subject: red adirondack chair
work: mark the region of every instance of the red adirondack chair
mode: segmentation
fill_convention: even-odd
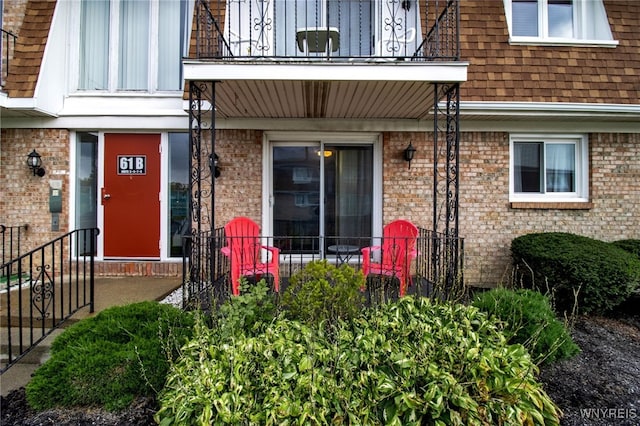
[[[243,217],[236,217],[227,223],[224,228],[225,230],[226,246],[221,249],[222,253],[230,259],[232,288],[233,295],[237,296],[240,292],[240,285],[239,281],[241,276],[254,276],[258,279],[268,274],[273,277],[274,291],[279,292],[279,248],[268,246],[261,243],[259,226],[249,218]],[[264,250],[268,251],[267,260],[262,262]]]
[[[383,230],[382,246],[365,247],[361,249],[363,256],[362,270],[366,278],[370,274],[381,275],[398,278],[400,285],[399,296],[405,296],[407,285],[411,283],[410,268],[412,259],[417,256],[416,243],[418,232],[417,227],[407,220],[396,220],[386,225]],[[380,252],[379,263],[371,261],[375,252]]]

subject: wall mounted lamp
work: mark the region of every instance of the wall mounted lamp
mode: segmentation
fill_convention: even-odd
[[[42,163],[41,156],[34,150],[28,155],[26,163],[32,171],[34,176],[44,177],[45,173],[45,168],[41,167]]]
[[[402,0],[401,2],[401,6],[404,10],[409,11],[411,7],[411,1],[409,0]]]
[[[217,154],[213,153],[212,155],[211,153],[209,157],[210,161],[210,167],[212,171],[215,178],[219,178],[221,174],[221,170],[219,166],[219,157]]]
[[[409,144],[406,149],[405,147],[404,154],[404,160],[408,162],[409,162],[409,168],[410,170],[411,161],[413,160],[416,150],[412,145],[411,140]]]

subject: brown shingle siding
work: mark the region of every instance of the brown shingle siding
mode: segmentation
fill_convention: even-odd
[[[29,0],[26,6],[24,18],[18,34],[14,57],[11,62],[10,70],[5,87],[10,97],[17,98],[26,98],[33,97],[41,64],[56,3],[55,0]]]
[[[492,0],[465,0],[461,5],[461,59],[469,61],[468,81],[461,85],[461,99],[473,101],[520,101],[637,104],[640,95],[640,3],[626,0],[603,0],[613,35],[619,44],[616,48],[600,47],[543,46],[510,45],[503,2]]]

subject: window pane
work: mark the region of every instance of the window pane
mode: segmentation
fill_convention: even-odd
[[[513,36],[538,36],[538,6],[536,0],[513,0],[512,5],[512,16]]]
[[[575,144],[547,144],[545,149],[546,175],[546,192],[575,192]]]
[[[325,235],[329,237],[336,236],[338,241],[327,239],[327,245],[338,244],[356,245],[361,247],[369,242],[364,239],[371,236],[372,225],[373,161],[373,146],[347,146],[325,145],[325,153],[324,157],[325,167]]]
[[[573,9],[571,0],[549,0],[548,7],[549,31],[549,36],[551,37],[574,38],[573,23]]]
[[[98,204],[97,191],[97,150],[98,138],[96,133],[77,133],[76,160],[75,211],[75,224],[76,229],[94,228],[97,227],[97,208]],[[75,253],[78,255],[90,254],[90,241],[84,240],[84,235],[80,235]],[[94,243],[94,248],[97,247]]]
[[[514,192],[521,192],[538,193],[542,192],[541,153],[542,147],[542,143],[514,143]]]
[[[317,238],[320,234],[320,216],[321,212],[320,197],[320,159],[319,146],[277,146],[273,148],[273,198],[274,236],[285,236],[290,238],[282,241],[275,240],[275,245],[281,248],[284,253],[300,252],[309,253],[319,251]]]
[[[108,0],[95,0],[81,2],[80,45],[79,60],[80,64],[78,89],[82,90],[102,90],[107,89],[108,83],[108,67],[109,31],[110,9]]]
[[[182,256],[182,235],[190,235],[191,227],[191,223],[189,219],[189,138],[189,133],[169,133],[169,198],[170,202],[169,211],[169,252],[171,257]]]
[[[329,26],[338,28],[340,36],[340,45],[337,56],[367,56],[371,55],[372,49],[371,43],[373,26],[372,17],[372,12],[373,2],[363,1],[329,0]]]
[[[119,75],[118,90],[147,90],[148,86],[149,26],[149,0],[122,0],[120,4],[119,61]]]
[[[158,56],[158,90],[180,90],[182,85],[181,80],[181,58],[183,55],[183,47],[185,43],[187,4],[185,0],[177,1],[160,1],[159,6]]]

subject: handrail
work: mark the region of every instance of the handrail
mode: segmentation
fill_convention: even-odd
[[[3,272],[2,290],[0,294],[0,325],[8,337],[1,346],[3,357],[0,370],[1,375],[81,308],[89,306],[90,313],[94,311],[94,259],[99,228],[88,228],[71,231],[0,266]]]
[[[8,261],[16,257],[20,256],[22,247],[22,233],[30,228],[28,224],[16,226],[7,226],[0,223],[0,236],[1,240],[0,245],[0,265],[4,265]]]

